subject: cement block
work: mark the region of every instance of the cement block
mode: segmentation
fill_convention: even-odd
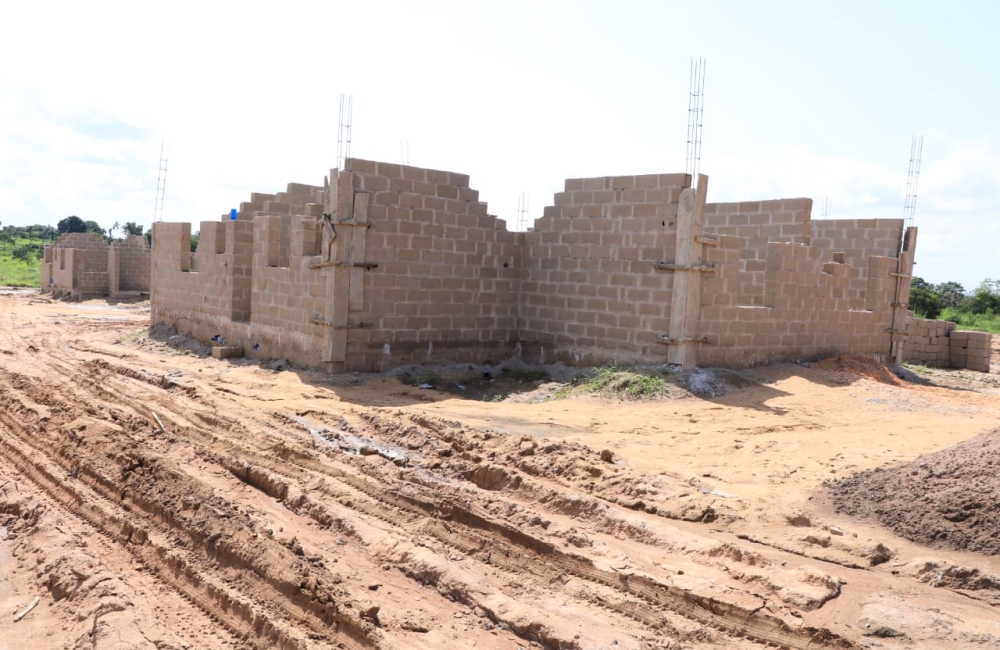
[[[242,346],[213,346],[212,351],[212,356],[217,359],[236,358],[240,358],[244,356],[244,351]]]

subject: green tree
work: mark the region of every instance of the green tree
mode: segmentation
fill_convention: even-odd
[[[105,231],[97,222],[92,220],[84,221],[86,230],[85,232],[90,233],[97,234],[101,236],[105,236]]]
[[[57,229],[60,234],[69,233],[80,233],[87,232],[87,226],[83,220],[76,216],[70,216],[59,221],[57,225]]]
[[[34,243],[29,243],[16,247],[12,252],[12,256],[13,258],[26,263],[31,261],[34,259],[41,259],[44,248],[42,244]]]
[[[929,319],[936,319],[941,312],[943,308],[941,300],[936,293],[920,286],[915,288],[911,288],[909,302],[909,306],[917,317]]]
[[[191,235],[190,242],[190,251],[194,254],[197,250],[197,248],[200,241],[200,230]]]
[[[932,285],[921,277],[913,277],[911,280],[911,289],[923,289],[933,291],[934,289],[933,285]]]
[[[1000,313],[1000,296],[986,288],[980,285],[971,297],[966,300],[963,304],[964,309],[974,314],[995,314]]]
[[[141,236],[144,234],[142,226],[134,222],[126,222],[123,227],[124,233],[127,235],[132,235]]]
[[[950,281],[934,285],[934,291],[940,299],[944,307],[949,307],[954,309],[958,309],[966,299],[965,290],[963,286],[957,282]]]

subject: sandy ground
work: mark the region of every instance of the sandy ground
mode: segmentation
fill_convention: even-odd
[[[530,403],[531,399],[478,401],[404,385],[393,377],[272,370],[255,362],[206,359],[147,337],[148,304],[61,303],[27,292],[0,292],[0,648],[566,648],[1000,648],[1000,557],[919,547],[876,525],[834,514],[823,482],[952,446],[1000,424],[999,376],[932,370],[915,382],[890,385],[849,373],[786,364],[749,372],[744,386],[716,398],[676,397],[637,403],[585,397]],[[37,607],[13,622],[38,597]]]

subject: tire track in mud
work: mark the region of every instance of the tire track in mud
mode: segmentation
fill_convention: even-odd
[[[425,535],[507,574],[512,583],[523,580],[525,567],[517,558],[521,554],[515,546],[501,546],[494,537],[477,533],[474,526],[460,525],[461,531],[456,531],[456,522],[444,522],[427,502],[416,501],[424,506],[416,508],[402,500],[384,496],[384,487],[330,466],[293,454],[287,447],[277,452],[285,463],[296,466],[307,474],[319,474],[348,488],[344,493],[321,488],[323,494],[332,498],[342,506],[366,517],[380,520],[406,537]],[[198,454],[225,468],[238,478],[276,499],[284,500],[288,493],[288,485],[304,482],[304,476],[293,476],[279,463],[274,462],[230,439],[226,450],[231,457],[210,452]],[[615,587],[594,593],[577,594],[577,598],[588,604],[594,604],[609,612],[643,624],[658,633],[673,629],[662,613],[654,611],[647,603],[631,600],[627,594],[615,594]],[[286,503],[293,512],[305,512],[321,525],[329,527],[338,518],[303,492],[295,503]],[[544,565],[535,563],[531,573],[544,584],[550,584],[562,575],[561,570],[539,569]],[[267,478],[245,459],[250,455],[258,465],[284,477],[288,483],[281,484]],[[105,362],[87,362],[92,368],[135,379],[134,372],[121,372]],[[219,435],[206,431],[198,431],[198,437],[215,449],[222,440]],[[151,387],[169,390],[171,385],[154,377],[140,376],[140,380]],[[227,429],[242,428],[240,424],[225,420],[216,414],[205,417],[212,425],[227,424]],[[551,642],[557,646],[563,645],[559,640],[539,638],[534,633],[526,632],[526,638]],[[110,391],[99,382],[87,380],[87,384],[106,394]],[[426,575],[410,575],[420,582],[428,582]],[[607,583],[591,580],[596,586],[609,587]],[[481,606],[485,604],[466,600],[466,604]],[[191,433],[190,428],[186,427],[177,433]],[[422,520],[422,525],[415,530],[413,524]],[[504,617],[491,614],[499,622]]]
[[[182,527],[178,530],[176,517],[167,511],[128,493],[127,489],[105,475],[99,468],[91,467],[70,455],[62,448],[53,451],[44,447],[10,416],[11,398],[5,394],[0,402],[5,408],[0,418],[15,434],[18,443],[7,439],[2,441],[5,453],[38,485],[102,534],[124,546],[132,555],[154,569],[157,575],[191,602],[224,625],[235,635],[261,648],[277,647],[291,649],[304,647],[282,622],[272,620],[252,602],[265,602],[284,619],[297,624],[311,639],[322,639],[332,633],[343,648],[361,648],[375,645],[365,638],[359,623],[337,613],[336,606],[324,608],[325,613],[343,632],[338,634],[321,621],[315,621],[299,612],[292,602],[303,599],[279,592],[268,582],[275,577],[216,535],[205,540]],[[219,561],[224,555],[226,565],[236,564],[244,570],[237,575],[256,595],[252,598],[241,597],[237,588],[225,577],[215,577],[210,565],[157,541],[156,537],[167,540],[176,532],[187,534],[196,543],[201,541],[207,558]],[[78,478],[82,475],[91,482],[86,496],[39,463],[29,458],[33,456],[52,459],[61,469]],[[57,408],[62,400],[47,400],[37,393],[31,396],[36,403],[48,402]],[[135,517],[136,510],[146,514],[138,522]],[[24,387],[26,379],[18,378],[14,383]],[[31,454],[20,448],[21,443],[35,453]],[[114,500],[129,507],[126,512]]]
[[[529,572],[541,581],[552,582],[567,574],[625,595],[640,598],[640,603],[615,602],[605,603],[614,611],[656,629],[662,628],[665,622],[662,612],[669,611],[726,634],[784,648],[814,648],[818,646],[849,648],[854,644],[824,629],[808,628],[791,629],[780,618],[761,613],[762,607],[753,610],[664,584],[649,577],[635,575],[628,577],[598,568],[587,558],[562,551],[548,542],[535,538],[490,517],[488,513],[431,497],[421,498],[414,484],[405,484],[410,491],[388,490],[382,485],[355,475],[331,471],[320,463],[287,457],[286,462],[326,474],[358,490],[387,509],[417,517],[425,514],[435,524],[424,527],[424,532],[459,550],[479,548],[500,551],[495,559],[491,552],[486,563],[498,566],[516,575]],[[429,431],[434,430],[414,419],[410,420]]]
[[[550,584],[568,574],[617,593],[617,600],[594,594],[588,601],[661,632],[672,629],[663,612],[671,612],[726,634],[784,648],[807,648],[822,645],[847,648],[854,645],[822,629],[809,628],[791,629],[780,619],[735,605],[668,586],[644,576],[627,577],[597,568],[589,559],[563,552],[551,545],[491,519],[488,514],[414,494],[417,485],[406,483],[411,492],[403,495],[398,484],[389,486],[332,467],[286,448],[277,452],[280,460],[308,472],[321,474],[352,490],[353,494],[325,493],[341,504],[366,516],[376,518],[410,535],[424,534],[491,567],[502,570],[513,578],[522,579],[526,571],[541,582]],[[281,499],[287,492],[287,485],[278,488],[273,480],[266,477],[266,471],[278,474],[291,482],[301,481],[301,477],[293,477],[277,463],[246,450],[265,472],[253,472],[253,465],[243,458],[237,475],[270,496]],[[423,520],[423,524],[415,531],[411,524]],[[225,460],[215,459],[225,466]]]
[[[152,558],[138,547],[128,545],[114,529],[114,520],[95,505],[84,505],[86,499],[57,478],[43,463],[34,460],[7,436],[0,436],[0,447],[3,457],[15,467],[18,473],[36,486],[56,503],[61,510],[72,518],[82,522],[102,536],[126,550],[132,558],[142,566],[156,567],[160,564],[157,558]],[[214,622],[220,625],[236,640],[245,640],[249,634],[249,628],[239,624],[221,611],[217,603],[212,602],[201,593],[173,577],[174,571],[154,570],[154,575],[166,586],[172,589],[189,603],[197,607]]]
[[[256,468],[285,477],[289,485],[306,484],[309,477],[324,477],[344,489],[338,492],[320,484],[319,492],[334,499],[340,506],[390,525],[411,538],[430,537],[492,568],[523,580],[525,572],[545,584],[568,574],[599,588],[590,598],[590,603],[642,623],[653,630],[664,631],[667,613],[676,614],[724,633],[779,647],[800,648],[833,645],[846,647],[842,640],[824,636],[824,631],[799,631],[784,629],[780,621],[767,619],[756,612],[670,587],[643,576],[627,577],[599,569],[587,558],[562,552],[548,543],[513,529],[484,512],[455,504],[445,505],[406,482],[395,482],[389,487],[354,473],[337,469],[286,446],[276,450],[282,462],[275,462],[220,429],[245,429],[241,422],[187,408],[180,403],[189,399],[204,408],[213,402],[192,388],[182,387],[166,378],[142,373],[103,362],[88,361],[73,369],[48,352],[52,341],[46,341],[43,352],[63,374],[61,388],[71,384],[122,408],[131,409],[148,421],[151,408],[136,401],[127,407],[119,403],[122,395],[114,390],[116,385],[147,393],[156,402],[163,404],[177,419],[164,413],[173,436],[197,439],[202,448],[212,452],[202,456],[223,467],[239,479],[276,498],[284,499],[276,485],[268,485]],[[298,506],[320,523],[331,522],[329,514],[305,501]],[[210,428],[203,430],[189,419],[190,413]],[[275,440],[281,437],[254,431],[253,435]],[[288,472],[287,464],[298,468],[298,476]],[[118,375],[126,381],[108,381],[112,375]],[[85,404],[85,396],[77,394],[75,398]],[[303,486],[302,496],[309,500],[308,491]],[[226,451],[235,461],[231,462],[224,459]],[[161,399],[161,391],[167,393],[168,399]],[[145,385],[137,387],[128,379]],[[355,472],[360,469],[346,463]]]
[[[398,484],[390,486],[335,468],[285,447],[275,451],[284,464],[293,465],[308,473],[320,474],[351,490],[349,494],[323,491],[341,505],[392,526],[408,536],[426,535],[493,568],[502,570],[514,579],[523,579],[525,571],[544,584],[550,584],[568,574],[613,592],[593,595],[589,601],[659,632],[672,628],[663,613],[670,612],[727,634],[785,648],[808,648],[820,644],[835,647],[849,647],[853,645],[825,630],[809,628],[793,630],[778,618],[662,584],[648,577],[634,576],[624,580],[622,575],[599,569],[588,559],[563,552],[544,541],[531,537],[491,519],[488,514],[419,496],[416,484],[406,483],[407,493],[403,495]],[[291,483],[302,482],[304,478],[290,475],[281,465],[237,444],[232,450],[245,465],[227,468],[239,477],[272,497],[282,499],[288,487],[274,489],[273,481],[254,480],[253,465],[282,476]],[[326,455],[336,457],[337,452],[321,448]],[[422,519],[423,523],[416,531],[411,526]],[[220,457],[213,461],[226,466]]]

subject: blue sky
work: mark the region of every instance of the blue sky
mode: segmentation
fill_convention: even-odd
[[[915,223],[920,227],[917,273],[933,282],[956,280],[971,288],[984,278],[1000,276],[990,263],[1000,229],[1000,149],[994,131],[1000,96],[993,69],[1000,60],[1000,45],[992,32],[1000,21],[1000,3],[976,2],[575,2],[493,2],[163,3],[19,3],[4,10],[6,33],[0,47],[0,223],[53,223],[70,213],[102,223],[152,220],[160,143],[168,140],[170,151],[164,218],[170,221],[215,219],[255,191],[278,191],[288,182],[319,183],[336,161],[339,94],[354,94],[354,156],[398,162],[401,139],[409,142],[411,164],[468,173],[495,215],[514,223],[519,193],[529,193],[532,215],[537,217],[567,176],[684,171],[690,58],[707,59],[702,171],[710,176],[710,201],[813,196],[817,219],[826,196],[834,218],[901,217],[911,134],[926,136]]]

